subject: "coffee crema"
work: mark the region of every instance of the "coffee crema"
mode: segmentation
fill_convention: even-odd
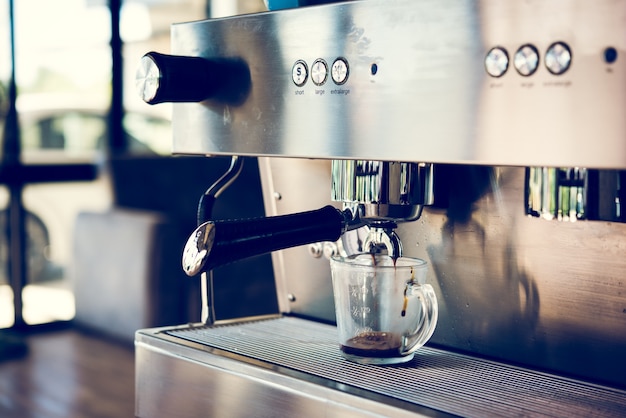
[[[368,331],[360,334],[346,341],[340,348],[345,354],[363,357],[392,358],[401,356],[401,338],[399,334],[379,331]]]

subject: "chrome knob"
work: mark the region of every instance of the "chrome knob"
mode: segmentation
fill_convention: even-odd
[[[523,76],[529,76],[533,74],[537,69],[539,65],[539,54],[537,50],[534,46],[527,44],[519,48],[515,54],[514,59],[514,65],[519,74]]]
[[[568,46],[562,42],[556,42],[549,47],[546,53],[545,60],[545,64],[547,68],[552,74],[559,75],[563,74],[570,68],[572,60],[572,55]]]
[[[485,68],[488,74],[493,77],[500,77],[505,74],[508,68],[509,62],[509,57],[507,52],[504,48],[498,47],[493,47],[487,54],[485,60]]]

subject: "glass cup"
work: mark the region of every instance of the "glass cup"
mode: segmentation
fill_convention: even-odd
[[[426,283],[427,262],[420,259],[404,257],[394,259],[386,255],[359,254],[346,257],[331,257],[331,267],[337,324],[342,355],[349,360],[366,364],[391,364],[407,362],[413,358],[415,351],[426,343],[435,331],[438,315],[437,300],[432,286]]]

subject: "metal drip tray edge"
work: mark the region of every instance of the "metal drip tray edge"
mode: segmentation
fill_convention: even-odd
[[[178,356],[187,358],[196,368],[201,363],[212,364],[218,369],[229,369],[227,362],[215,361],[224,353],[230,353],[235,362],[247,363],[258,369],[259,373],[230,367],[230,372],[261,382],[270,374],[283,376],[289,390],[306,392],[313,387],[324,387],[321,392],[314,390],[302,397],[323,397],[335,403],[343,403],[343,393],[357,400],[356,404],[351,403],[343,410],[356,413],[331,414],[335,416],[385,415],[393,411],[395,415],[419,416],[452,415],[473,417],[496,416],[626,416],[626,392],[615,389],[427,347],[420,349],[412,361],[401,366],[373,366],[356,364],[343,359],[339,352],[335,327],[290,316],[217,325],[213,327],[180,327],[158,331],[141,343],[150,345],[149,338],[163,338],[184,348],[175,350]],[[142,378],[142,363],[138,362],[138,379]],[[266,395],[266,399],[258,401],[271,403],[277,401]],[[215,386],[211,392],[223,390]]]

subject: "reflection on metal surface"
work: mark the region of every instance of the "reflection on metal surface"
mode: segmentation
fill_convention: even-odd
[[[582,168],[565,168],[531,167],[526,169],[526,211],[528,215],[539,217],[550,220],[555,219],[562,221],[595,220],[626,222],[626,217],[621,207],[626,191],[623,185],[626,178],[626,172],[619,170],[593,170]]]
[[[402,244],[394,230],[397,226],[396,222],[414,221],[421,215],[423,207],[433,203],[433,164],[354,160],[333,160],[331,164],[331,197],[333,201],[343,202],[343,206],[351,212],[354,218],[365,220],[368,225],[363,242],[354,246],[347,245],[342,248],[346,254],[355,254],[360,252],[383,253],[399,258],[402,254]],[[358,232],[349,235],[343,242],[350,242],[353,237],[360,237]]]
[[[441,186],[449,188],[446,209],[427,210],[416,225],[401,226],[398,232],[402,238],[406,254],[425,258],[431,262],[440,304],[440,322],[433,340],[439,344],[544,369],[548,369],[626,387],[626,368],[622,354],[626,348],[626,339],[621,331],[625,326],[622,271],[626,266],[621,255],[626,245],[624,224],[617,223],[561,223],[543,222],[525,216],[523,197],[524,169],[458,166],[440,167],[436,178],[449,178],[455,180]]]
[[[332,200],[345,203],[348,207],[355,204],[359,204],[360,217],[371,220],[398,221],[411,221],[418,218],[424,205],[432,204],[433,200],[432,184],[433,180],[432,169],[432,164],[353,160],[333,160],[331,167],[332,178],[331,183]]]

